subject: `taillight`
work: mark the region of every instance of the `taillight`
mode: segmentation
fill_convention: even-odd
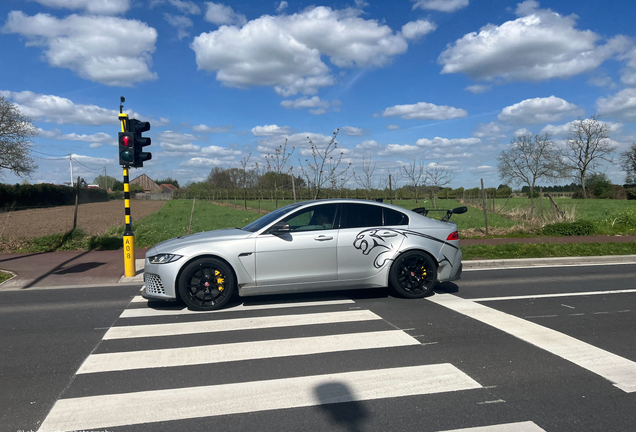
[[[459,240],[459,238],[458,231],[456,231],[452,233],[447,237],[447,241],[454,240]]]

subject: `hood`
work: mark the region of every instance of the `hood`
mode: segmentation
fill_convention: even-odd
[[[153,248],[157,253],[172,252],[185,247],[200,243],[206,243],[216,241],[221,241],[246,238],[253,233],[234,228],[232,229],[222,229],[197,233],[189,235],[178,237],[156,244]]]

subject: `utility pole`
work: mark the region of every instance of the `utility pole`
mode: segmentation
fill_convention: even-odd
[[[69,152],[70,169],[71,181],[71,188],[74,185],[73,174],[72,155],[70,152]]]

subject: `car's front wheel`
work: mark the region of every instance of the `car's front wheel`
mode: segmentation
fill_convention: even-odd
[[[399,295],[406,298],[422,298],[432,293],[437,281],[437,266],[433,259],[426,253],[417,251],[407,252],[397,257],[391,268],[389,278],[390,287]]]
[[[231,297],[235,289],[236,284],[233,272],[229,266],[223,261],[213,258],[202,258],[188,264],[183,270],[178,281],[178,287],[180,296],[182,300],[190,310],[203,311],[208,311],[222,308],[228,301]]]

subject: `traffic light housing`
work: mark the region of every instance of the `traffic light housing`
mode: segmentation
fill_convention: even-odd
[[[120,165],[129,166],[134,166],[134,137],[131,133],[125,132],[119,132],[119,161]]]
[[[134,119],[130,119],[128,123],[128,129],[132,134],[134,138],[134,144],[133,148],[134,152],[134,162],[133,166],[137,168],[143,167],[143,161],[151,160],[152,156],[151,152],[143,152],[143,147],[151,145],[151,138],[142,136],[142,133],[148,131],[151,127],[149,122],[144,122]]]
[[[126,132],[119,132],[119,164],[125,166],[138,168],[143,167],[143,162],[152,159],[152,153],[142,151],[145,146],[151,145],[151,138],[142,136],[142,133],[150,130],[150,123],[140,121],[136,119],[128,119],[126,122]]]

